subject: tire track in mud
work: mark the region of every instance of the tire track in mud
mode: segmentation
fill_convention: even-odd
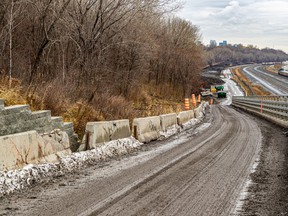
[[[228,215],[235,204],[230,204],[231,200],[235,200],[244,182],[247,178],[249,174],[249,169],[255,155],[257,147],[248,148],[245,143],[249,143],[249,134],[250,129],[249,121],[236,118],[231,115],[230,110],[221,110],[229,121],[222,122],[222,127],[218,129],[219,135],[205,141],[206,144],[196,150],[200,153],[194,152],[183,159],[164,170],[153,178],[141,185],[135,190],[130,193],[122,200],[117,200],[120,202],[112,203],[105,211],[97,212],[91,215],[186,215],[219,215]],[[216,175],[215,167],[219,163],[224,166],[220,168],[219,173],[226,174],[225,172],[221,172],[221,169],[225,169],[224,165],[231,162],[228,168],[235,171],[228,176],[225,183],[221,177],[216,178],[211,181],[212,175]],[[212,192],[212,194],[203,196],[203,190],[204,184],[200,184],[201,188],[196,186],[204,175],[207,183],[206,188],[210,183],[211,190],[204,189],[208,194]],[[239,135],[242,140],[237,149],[233,143],[239,142]],[[210,195],[214,196],[215,199],[207,199]],[[222,196],[223,198],[220,203],[216,201]],[[248,150],[250,152],[254,149],[252,154],[246,154]],[[241,168],[238,172],[237,163]],[[229,189],[223,190],[223,185]],[[234,188],[235,192],[227,193],[227,191],[233,191]],[[243,135],[243,130],[248,134]],[[231,160],[231,155],[236,157]],[[129,206],[133,203],[133,209]],[[237,116],[236,111],[233,114]],[[217,187],[222,184],[221,188]],[[218,192],[219,196],[215,196]],[[197,199],[192,198],[197,196]]]
[[[177,142],[176,146],[161,151],[153,156],[149,156],[149,160],[141,160],[137,163],[133,162],[134,166],[126,166],[122,159],[118,162],[125,165],[113,167],[108,166],[100,169],[113,170],[112,174],[100,176],[95,174],[89,176],[74,187],[60,188],[48,188],[34,200],[14,199],[14,206],[19,206],[19,210],[14,215],[40,215],[44,216],[53,215],[115,215],[119,216],[126,215],[228,215],[236,204],[236,199],[245,181],[248,177],[251,166],[259,144],[260,135],[259,128],[253,121],[232,109],[227,107],[213,106],[211,112],[207,113],[206,118],[211,120],[211,126],[205,131],[201,131],[196,134],[194,129],[188,130],[167,140],[154,144],[148,144],[147,151],[143,156],[148,157],[149,153],[170,143]],[[96,173],[100,171],[96,169],[89,172]]]
[[[97,215],[104,212],[106,208],[107,209],[125,197],[132,193],[137,189],[143,185],[144,185],[156,178],[156,177],[161,175],[169,169],[176,165],[184,160],[200,148],[210,140],[217,137],[221,135],[221,130],[218,130],[218,133],[214,134],[213,136],[202,142],[195,147],[190,150],[177,158],[172,160],[173,161],[169,163],[164,165],[164,166],[157,169],[153,172],[142,179],[138,181],[134,182],[116,193],[108,197],[104,200],[99,203],[81,214],[81,216],[90,215]],[[220,129],[224,129],[225,128],[225,124],[223,124]],[[116,213],[116,212],[111,215],[119,215],[119,212]],[[154,188],[151,190],[147,189],[146,194],[148,190],[152,192],[154,189]],[[133,202],[137,202],[136,198]],[[140,214],[135,214],[138,215]]]

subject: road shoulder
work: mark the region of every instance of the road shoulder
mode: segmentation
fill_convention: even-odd
[[[288,138],[284,133],[283,129],[267,121],[243,112],[239,110],[238,111],[253,118],[256,121],[260,128],[263,136],[263,140],[259,164],[255,172],[250,175],[253,182],[248,189],[249,194],[245,200],[240,215],[246,216],[259,215],[288,215]]]

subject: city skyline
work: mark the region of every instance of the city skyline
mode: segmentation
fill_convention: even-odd
[[[200,28],[200,32],[202,36],[202,41],[206,46],[212,40],[220,41],[227,40],[231,44],[255,45],[259,48],[263,48],[267,47],[282,50],[288,54],[288,24],[286,21],[288,18],[287,7],[288,9],[288,0],[218,0],[220,1],[204,0],[200,1],[196,0],[187,0],[183,2],[182,9],[177,12],[177,16],[189,21]]]

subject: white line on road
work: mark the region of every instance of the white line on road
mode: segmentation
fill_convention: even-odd
[[[277,95],[286,95],[287,93],[288,92],[284,92],[277,89],[269,83],[267,83],[267,82],[263,80],[258,77],[257,77],[247,70],[248,67],[246,67],[243,69],[245,73],[246,73],[250,76],[257,80],[258,81],[264,86],[270,90]]]
[[[279,78],[273,75],[272,75],[258,69],[262,66],[259,66],[253,69],[257,70],[256,71],[261,73],[272,78],[277,80],[288,84],[288,81],[287,81],[284,79]]]

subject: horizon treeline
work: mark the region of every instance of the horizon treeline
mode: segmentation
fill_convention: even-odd
[[[255,46],[251,45],[244,46],[241,44],[233,45],[229,44],[226,46],[217,46],[215,42],[211,41],[210,45],[209,45],[204,48],[206,51],[206,60],[207,64],[211,66],[216,63],[223,62],[223,63],[237,65],[254,63],[279,62],[288,61],[288,54],[281,50],[277,50],[269,48],[260,49]]]
[[[0,0],[0,73],[19,79],[25,84],[31,86],[37,86],[41,89],[45,86],[52,86],[59,91],[66,91],[67,96],[75,100],[82,98],[90,102],[99,94],[121,95],[126,98],[132,97],[139,89],[141,85],[149,83],[167,86],[163,91],[168,93],[168,89],[177,89],[180,96],[190,93],[192,85],[199,75],[204,64],[203,59],[203,50],[201,46],[199,30],[192,23],[169,15],[178,6],[171,0],[42,0]],[[47,95],[54,91],[49,89]]]

